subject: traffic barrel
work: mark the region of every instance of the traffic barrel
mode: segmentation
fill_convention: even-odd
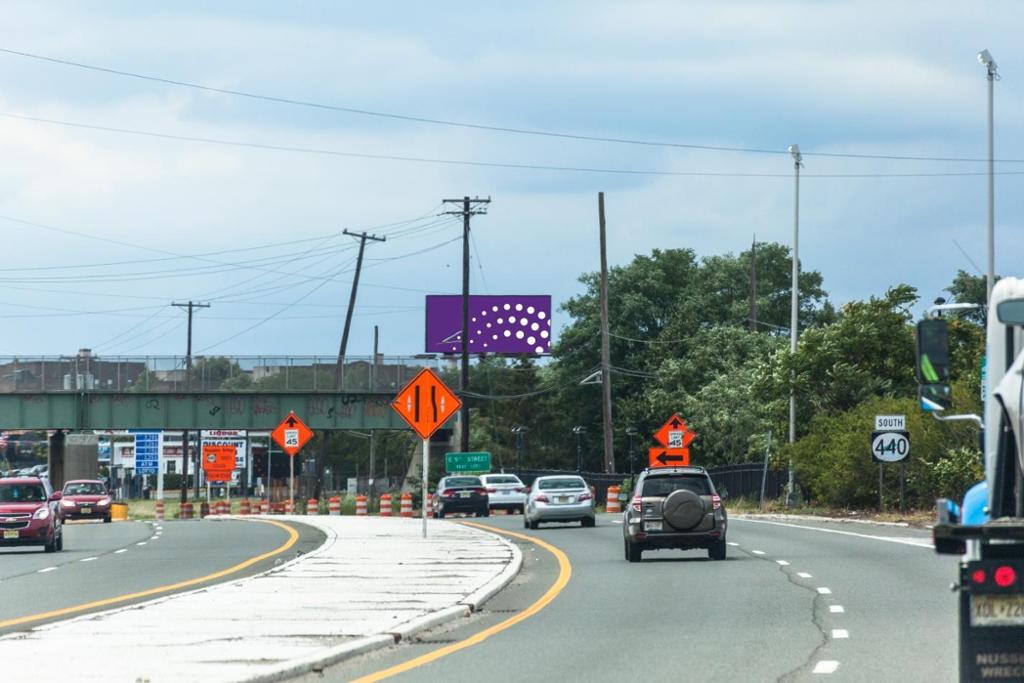
[[[307,502],[306,511],[306,516],[313,515],[317,515],[319,512],[318,500],[314,498],[310,498]]]
[[[248,498],[244,498],[240,503],[239,508],[239,515],[250,515],[252,510],[250,502]]]
[[[400,506],[400,517],[412,518],[413,514],[412,494],[409,492],[405,492],[401,494]]]
[[[210,515],[210,510],[209,505],[206,501],[201,502],[199,512],[200,518],[204,518]]]
[[[617,485],[609,486],[607,491],[606,508],[606,513],[621,513],[622,511],[620,502],[618,498],[620,494],[621,487]]]
[[[155,504],[155,513],[157,521],[163,521],[165,518],[165,504],[163,500],[158,500]]]
[[[269,499],[265,499],[261,499],[260,504],[260,513],[263,515],[270,515],[270,503]]]
[[[192,502],[185,502],[181,504],[180,509],[179,515],[180,519],[192,519],[194,511]]]
[[[330,516],[339,516],[341,513],[341,502],[340,497],[334,496],[329,499],[328,507]]]
[[[356,495],[356,516],[367,516],[367,497],[362,495]]]
[[[390,517],[392,514],[392,503],[390,494],[385,493],[380,498],[380,516],[385,517]]]
[[[291,498],[285,501],[285,514],[293,514],[294,510],[294,502]]]

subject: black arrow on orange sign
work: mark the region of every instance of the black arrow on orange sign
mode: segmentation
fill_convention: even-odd
[[[286,420],[286,424],[290,427],[294,427],[296,424],[296,418],[292,415],[290,415]]]
[[[681,463],[684,462],[684,456],[680,455],[669,455],[666,451],[662,451],[655,459],[664,465],[665,465],[671,462],[677,462]]]
[[[682,426],[682,421],[678,419],[680,418],[674,416],[671,421],[670,425],[675,428]]]

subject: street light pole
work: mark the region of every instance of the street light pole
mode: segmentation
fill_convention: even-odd
[[[529,431],[527,427],[523,426],[514,426],[511,431],[516,435],[517,476],[522,477],[522,470],[523,440],[525,432]]]
[[[799,218],[800,196],[800,170],[802,163],[802,155],[797,144],[789,146],[789,152],[794,160],[795,182],[794,223],[792,250],[791,314],[790,335],[790,346],[791,354],[795,355],[797,350],[798,336],[799,288]],[[789,442],[794,443],[796,439],[796,412],[795,389],[791,386],[789,401]],[[790,458],[788,477],[788,498],[787,503],[792,503],[794,499],[794,474]]]
[[[586,430],[583,426],[575,426],[572,431],[576,434],[577,446],[576,471],[581,474],[582,471],[582,437]]]
[[[988,84],[987,93],[988,173],[988,207],[987,242],[987,271],[986,275],[987,295],[987,300],[990,300],[995,278],[994,219],[994,81],[999,77],[996,63],[987,49],[978,53],[977,57],[980,64],[986,68]]]
[[[628,441],[629,471],[631,478],[635,473],[634,446],[634,437],[639,431],[633,427],[628,427],[625,431]]]

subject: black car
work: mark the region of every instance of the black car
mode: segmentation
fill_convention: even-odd
[[[726,540],[727,520],[726,511],[709,475],[702,467],[674,467],[670,468],[649,468],[638,476],[632,499],[624,512],[623,526],[625,558],[630,562],[639,562],[643,551],[665,548],[687,549],[706,548],[711,560],[724,560],[726,556]]]
[[[489,497],[486,489],[479,476],[445,476],[439,482],[431,503],[433,518],[443,518],[448,514],[459,512],[474,514],[479,517],[489,517]]]

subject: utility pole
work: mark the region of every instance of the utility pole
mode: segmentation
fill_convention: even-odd
[[[579,425],[574,427],[572,431],[576,436],[577,447],[576,452],[576,470],[577,474],[582,473],[582,437],[586,430],[584,426]]]
[[[598,192],[600,247],[600,312],[601,334],[601,368],[604,468],[605,473],[615,473],[615,464],[613,446],[613,432],[610,363],[609,306],[608,278],[604,192]]]
[[[444,212],[450,215],[461,215],[463,219],[462,304],[462,323],[459,338],[461,346],[461,358],[459,384],[459,394],[462,399],[460,411],[460,451],[469,452],[469,410],[468,401],[465,395],[469,388],[469,349],[468,345],[470,280],[470,216],[487,214],[486,205],[490,203],[490,198],[472,198],[465,196],[461,199],[442,199],[445,204],[462,204],[462,209]]]
[[[791,314],[790,337],[790,352],[795,356],[798,344],[798,333],[799,291],[798,279],[799,271],[799,219],[800,197],[800,170],[802,163],[802,155],[798,146],[794,144],[789,147],[789,151],[794,161],[795,183],[794,225],[792,253]],[[791,387],[789,399],[789,443],[794,443],[796,439],[796,407],[795,390]],[[795,504],[795,481],[791,458],[788,470],[788,484],[787,505]]]
[[[186,391],[190,390],[192,361],[192,343],[193,313],[194,309],[210,308],[209,302],[205,304],[191,301],[185,303],[172,302],[171,306],[187,309],[188,316],[187,325],[187,345],[185,381]],[[190,452],[189,448],[190,438],[190,433],[188,429],[183,431],[182,445],[183,460],[182,471],[183,481],[180,493],[180,502],[185,503],[188,499],[188,483]],[[196,470],[195,499],[200,498],[199,483],[199,469],[198,464]],[[163,494],[161,489],[157,494]]]
[[[757,302],[757,282],[756,259],[756,233],[753,239],[751,250],[751,284],[750,307],[750,329],[753,333],[757,331],[757,317],[758,313]]]
[[[987,301],[991,299],[991,292],[995,283],[994,216],[994,81],[999,78],[998,67],[990,52],[986,49],[977,54],[979,63],[986,68],[988,85],[987,92],[987,124],[988,196],[987,207],[988,211],[987,234],[987,270],[986,275]]]

